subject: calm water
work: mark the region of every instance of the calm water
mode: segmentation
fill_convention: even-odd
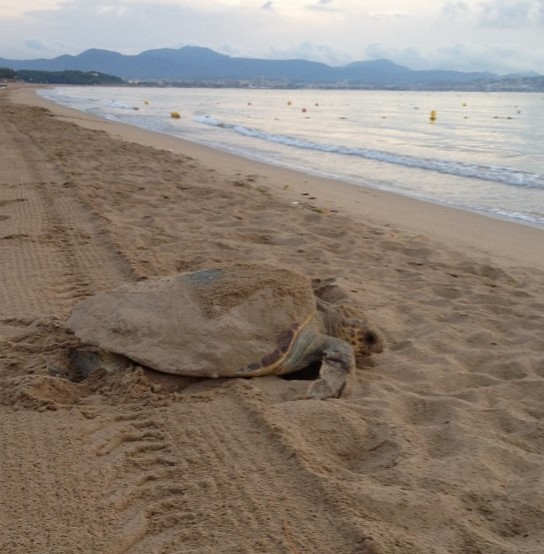
[[[480,212],[544,228],[544,94],[351,91],[307,91],[184,89],[76,87],[61,87],[41,91],[42,95],[56,102],[103,117],[169,134],[255,159],[308,172]],[[180,119],[171,119],[170,112],[179,112]],[[436,111],[436,121],[430,122],[431,110]]]

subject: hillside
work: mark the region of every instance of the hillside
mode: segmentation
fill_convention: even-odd
[[[90,49],[76,56],[64,55],[51,59],[15,60],[0,58],[0,65],[18,70],[63,71],[63,70],[94,71],[118,76],[126,80],[223,82],[228,81],[254,81],[287,85],[360,86],[369,88],[428,87],[438,83],[466,83],[498,76],[487,73],[467,73],[452,71],[415,71],[387,60],[361,61],[338,67],[305,60],[270,60],[227,56],[206,48],[189,46],[178,49],[162,49],[148,50],[136,55],[125,55],[108,50]]]

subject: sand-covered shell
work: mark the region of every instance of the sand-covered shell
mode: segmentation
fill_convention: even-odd
[[[238,264],[228,267],[209,269],[162,278],[126,284],[114,289],[100,292],[75,305],[66,325],[85,343],[125,356],[138,363],[171,374],[191,376],[233,376],[233,370],[247,371],[249,375],[274,373],[298,331],[312,319],[316,312],[316,303],[310,279],[291,270],[254,264]]]

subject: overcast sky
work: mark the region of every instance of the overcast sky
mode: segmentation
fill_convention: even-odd
[[[501,73],[536,71],[544,74],[544,0],[0,0],[0,57],[17,59],[50,58],[63,54],[77,54],[89,48],[103,48],[131,55],[153,48],[178,48],[185,45],[205,46],[229,55],[268,58],[302,58],[338,65],[356,61],[385,57],[414,69],[444,68],[467,71],[486,70]]]

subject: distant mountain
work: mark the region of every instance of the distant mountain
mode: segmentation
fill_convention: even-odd
[[[94,71],[118,76],[126,80],[153,81],[163,80],[170,81],[217,82],[247,81],[268,84],[272,82],[293,86],[315,85],[332,86],[359,86],[371,88],[393,88],[412,87],[429,88],[439,84],[439,89],[450,84],[470,83],[477,80],[498,79],[496,75],[489,73],[468,73],[442,70],[416,71],[384,59],[380,60],[355,62],[341,67],[334,67],[321,63],[302,60],[271,60],[235,57],[217,53],[207,48],[187,46],[179,49],[160,49],[148,50],[136,55],[125,55],[108,50],[90,49],[76,56],[64,55],[51,59],[13,60],[0,58],[0,67],[7,67],[17,70],[61,71],[65,70]]]

